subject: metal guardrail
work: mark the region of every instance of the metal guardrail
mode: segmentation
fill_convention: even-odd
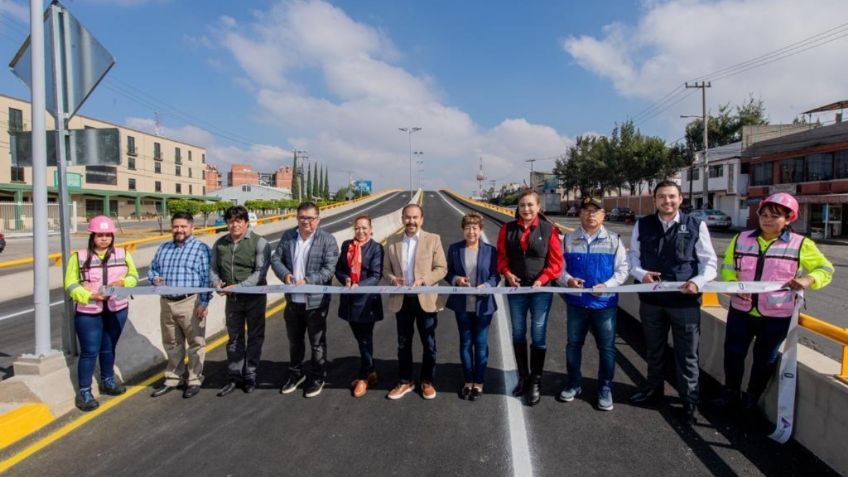
[[[116,246],[124,248],[130,252],[134,252],[139,245],[149,243],[170,239],[172,237],[169,233],[156,236],[116,243]],[[33,257],[28,257],[0,262],[0,269],[30,264],[34,262]],[[337,202],[321,207],[322,210],[326,210],[357,203],[376,196],[370,195],[347,201]],[[293,217],[295,213],[289,213],[265,217],[257,219],[257,224],[263,224],[280,221]],[[225,226],[213,226],[195,229],[195,234],[201,234],[214,235],[225,229]],[[60,251],[47,256],[54,266],[61,266],[62,262],[62,256]],[[383,191],[381,195],[397,191],[399,189],[391,189]]]
[[[848,385],[848,328],[842,328],[801,312],[799,319],[800,326],[834,341],[842,345],[843,349],[840,374],[833,376],[838,380]],[[514,210],[474,200],[463,196],[447,189],[443,189],[444,192],[461,201],[509,215],[514,215]],[[705,293],[702,307],[722,307],[716,293]],[[557,225],[563,229],[567,228]]]

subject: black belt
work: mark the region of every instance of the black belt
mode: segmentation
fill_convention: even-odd
[[[195,295],[193,294],[184,294],[186,295],[166,296],[162,296],[163,299],[170,301],[180,301],[184,300],[189,297]]]

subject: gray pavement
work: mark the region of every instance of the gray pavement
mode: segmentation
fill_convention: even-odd
[[[552,399],[564,382],[565,319],[562,299],[555,297],[548,329],[548,357],[541,404],[529,409],[507,394],[506,378],[512,370],[510,353],[501,344],[509,329],[506,310],[499,311],[490,334],[490,366],[483,398],[476,402],[461,401],[455,394],[462,382],[455,321],[451,312],[440,312],[437,332],[439,351],[435,384],[440,395],[431,402],[411,394],[396,402],[383,398],[397,377],[395,318],[389,314],[375,329],[375,354],[380,383],[362,399],[351,398],[348,386],[358,367],[358,351],[347,324],[336,318],[337,297],[332,300],[328,337],[330,359],[328,385],[319,397],[305,400],[300,393],[284,396],[277,393],[288,365],[288,347],[281,312],[268,319],[263,361],[259,371],[260,389],[249,396],[238,391],[224,398],[215,397],[215,390],[226,382],[225,352],[222,346],[208,354],[204,390],[195,398],[185,401],[176,392],[154,400],[141,392],[10,469],[8,476],[201,474],[226,475],[611,475],[835,475],[831,470],[794,442],[782,447],[770,442],[756,426],[739,427],[731,419],[707,412],[692,429],[681,425],[674,410],[680,406],[673,398],[655,409],[627,405],[626,397],[644,381],[643,347],[638,323],[625,316],[620,317],[613,412],[595,411],[597,356],[591,337],[584,348],[585,395],[566,405]],[[426,230],[442,234],[444,247],[460,239],[459,213],[447,204],[447,200],[428,191],[424,201]],[[485,233],[494,241],[498,223],[486,222]],[[522,442],[529,451],[528,461],[521,460]],[[420,347],[416,342],[415,359],[420,360]],[[81,416],[76,410],[65,421]],[[668,384],[666,394],[675,395]]]
[[[12,363],[15,358],[25,353],[31,353],[34,345],[34,318],[32,295],[0,303],[0,381],[13,375]],[[339,215],[327,217],[324,222],[330,225],[327,230],[335,231],[349,227],[349,221],[362,210],[369,208],[368,213],[375,217],[399,209],[409,201],[409,192],[395,194],[372,209],[373,202],[366,202]],[[61,349],[61,304],[64,297],[63,291],[58,288],[50,291],[52,343],[55,349]],[[265,236],[274,246],[283,232],[279,232]],[[146,285],[147,267],[143,267],[138,270],[142,280],[141,285]],[[150,247],[157,247],[160,243],[152,243]]]
[[[845,298],[848,294],[848,281],[841,276],[848,273],[848,245],[832,244],[818,244],[819,248],[835,266],[835,273],[833,281],[824,289],[806,292],[806,306],[803,311],[810,315],[843,328],[848,328],[848,316],[845,312]],[[842,355],[842,346],[827,338],[806,330],[802,330],[801,342],[806,345],[840,362]],[[710,232],[713,245],[721,261],[726,250],[735,232],[714,230]],[[605,227],[620,234],[625,238],[629,249],[629,243],[633,227],[620,222],[606,222]],[[576,218],[557,216],[549,216],[553,221],[569,227],[578,227],[580,221]],[[726,308],[729,302],[728,298],[720,296],[720,300]]]

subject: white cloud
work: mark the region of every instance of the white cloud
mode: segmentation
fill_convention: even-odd
[[[509,118],[490,130],[483,129],[465,112],[444,102],[434,78],[406,70],[397,63],[404,54],[379,27],[357,22],[339,8],[322,1],[293,1],[276,2],[267,12],[258,12],[245,20],[218,20],[217,42],[235,58],[242,70],[234,80],[253,93],[260,111],[257,121],[277,126],[293,148],[308,150],[311,158],[330,164],[332,184],[344,183],[349,169],[357,177],[374,179],[376,187],[407,187],[409,182],[409,136],[398,127],[417,126],[423,129],[412,135],[412,149],[424,152],[425,183],[432,187],[448,185],[467,192],[475,186],[479,157],[484,156],[487,176],[504,180],[527,176],[524,158],[561,154],[571,141],[548,126],[532,124],[521,118]],[[254,88],[245,86],[245,78]]]
[[[812,4],[790,0],[693,0],[667,1],[645,0],[641,17],[632,25],[614,23],[606,26],[599,36],[571,36],[562,41],[563,49],[582,67],[611,82],[617,92],[624,97],[656,101],[685,82],[773,51],[836,26],[848,17],[848,2],[841,0],[821,0]],[[714,81],[708,92],[708,107],[714,112],[721,103],[740,104],[751,94],[763,101],[772,122],[790,121],[801,111],[844,98],[848,70],[842,58],[847,39],[843,38],[822,46],[750,71]],[[679,114],[700,113],[700,99],[693,95],[660,115],[663,122],[680,130]]]
[[[28,5],[11,0],[0,0],[0,13],[4,14],[21,23],[29,24],[29,10]]]

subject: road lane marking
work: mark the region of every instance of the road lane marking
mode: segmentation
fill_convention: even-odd
[[[44,437],[31,444],[19,452],[0,462],[0,474],[55,442],[59,440],[110,409],[117,406],[131,397],[148,388],[157,381],[163,379],[165,372],[159,372],[135,385],[127,386],[127,391],[122,395],[105,400],[98,409],[81,415]],[[225,334],[204,346],[207,353],[219,347],[227,342],[229,336]],[[269,318],[285,308],[286,303],[284,299],[280,303],[266,310],[265,319]]]
[[[510,323],[502,295],[496,295],[495,299],[498,306],[493,322],[497,329],[497,342],[500,348],[500,365],[503,375],[507,413],[507,425],[509,432],[513,475],[524,477],[533,475],[532,461],[529,446],[527,427],[523,409],[520,398],[516,399],[511,396],[511,391],[517,384],[517,366],[513,353],[509,352],[512,348],[510,336],[505,324]],[[462,211],[444,197],[440,191],[439,197],[461,215],[466,215]],[[485,243],[490,243],[485,233],[481,232],[482,239]]]

